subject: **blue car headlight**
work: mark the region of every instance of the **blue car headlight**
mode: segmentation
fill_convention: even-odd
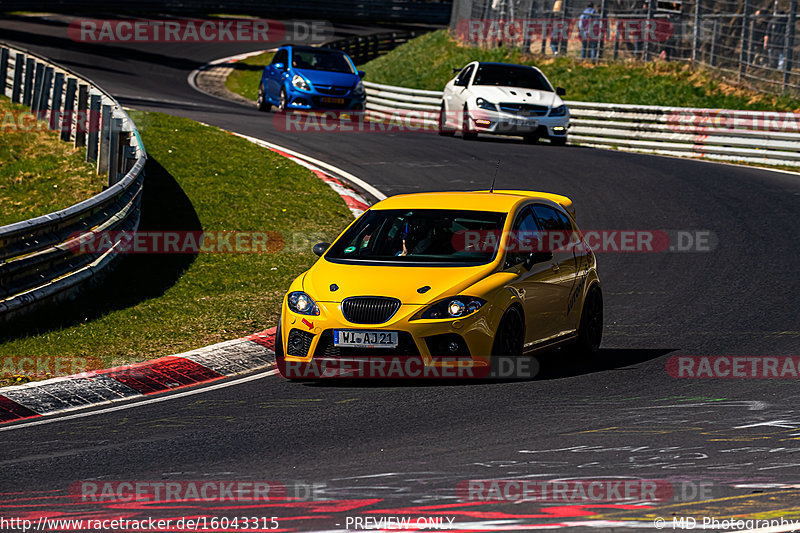
[[[310,83],[304,78],[298,74],[295,74],[292,79],[292,84],[296,89],[304,91],[310,91],[311,89]]]
[[[444,299],[433,304],[426,308],[415,318],[424,319],[447,319],[462,318],[471,315],[480,309],[487,302],[479,298],[468,296],[457,296]]]
[[[553,117],[564,116],[565,116],[567,111],[567,107],[564,105],[560,105],[560,106],[553,108],[550,112],[549,116]]]
[[[320,314],[318,306],[310,296],[304,292],[300,291],[293,291],[288,296],[288,307],[294,312],[299,314],[316,316]]]
[[[486,100],[482,98],[477,98],[476,103],[476,105],[480,108],[495,111],[497,111],[497,106],[493,103]]]
[[[352,92],[353,96],[361,96],[365,93],[365,89],[363,84],[360,80],[354,88]]]

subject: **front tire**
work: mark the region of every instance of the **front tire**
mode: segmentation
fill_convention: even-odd
[[[271,110],[271,105],[266,98],[264,89],[263,84],[260,84],[259,87],[257,101],[257,109],[262,112],[267,112]]]
[[[599,349],[602,339],[603,321],[603,302],[602,293],[600,289],[597,285],[593,285],[589,290],[585,299],[581,316],[575,348],[578,353],[585,356],[589,356],[597,353]]]
[[[281,329],[281,322],[280,317],[276,329],[274,347],[275,354],[276,364],[280,373],[285,376],[285,352],[283,348],[282,336]]]
[[[446,124],[446,109],[443,103],[440,110],[439,119],[439,125],[438,134],[441,136],[454,136],[456,130],[449,128]]]
[[[283,113],[286,112],[288,104],[287,94],[286,93],[286,89],[282,87],[279,100],[278,110]]]
[[[554,137],[550,139],[552,145],[557,146],[565,146],[567,143],[567,137],[565,136],[563,137]]]
[[[492,350],[492,356],[512,356],[517,357],[523,355],[524,337],[524,321],[520,310],[515,307],[511,307],[504,315],[496,332]]]
[[[473,140],[477,138],[477,133],[474,132],[471,127],[469,114],[468,107],[465,105],[463,110],[462,125],[461,133],[464,140]]]

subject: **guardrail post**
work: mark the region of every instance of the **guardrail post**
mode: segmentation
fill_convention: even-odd
[[[43,83],[44,69],[45,65],[40,62],[36,62],[36,68],[34,78],[34,82],[33,95],[30,107],[31,113],[35,113],[41,96],[42,87]]]
[[[697,63],[700,44],[701,13],[702,0],[695,0],[694,21],[692,49],[692,61]]]
[[[74,147],[80,147],[86,145],[86,131],[87,115],[88,93],[88,84],[80,84],[78,87],[78,94],[76,120],[75,133]]]
[[[739,60],[738,80],[740,83],[745,74],[747,59],[747,51],[749,48],[748,42],[749,38],[749,23],[751,6],[750,5],[750,0],[744,0],[741,33],[741,44]]]
[[[27,58],[25,64],[25,72],[23,92],[23,105],[28,106],[31,104],[32,97],[33,79],[35,67],[35,60],[32,58]]]
[[[54,130],[60,126],[60,120],[64,79],[64,74],[60,72],[55,74],[53,89],[52,103],[50,108],[49,119],[49,129]]]
[[[37,119],[43,120],[45,117],[49,102],[54,71],[53,67],[46,66],[44,70],[42,85],[42,88],[39,95],[39,100],[36,106],[36,111]]]
[[[77,79],[70,77],[67,81],[66,94],[63,109],[63,116],[61,122],[61,140],[68,142],[70,141],[72,132],[72,125],[74,120],[76,91],[77,87]]]
[[[97,158],[97,173],[102,176],[108,172],[110,132],[112,114],[110,105],[102,105],[100,130],[99,135],[99,144]]]
[[[118,182],[119,176],[119,170],[120,134],[122,127],[122,119],[116,118],[111,118],[109,132],[108,155],[108,161],[107,165],[108,169],[108,185],[109,187]]]
[[[791,0],[790,8],[790,12],[788,16],[787,31],[785,42],[786,51],[785,54],[785,68],[783,78],[783,84],[784,92],[788,88],[793,60],[793,48],[794,44],[795,28],[797,5],[797,0]]]
[[[88,114],[88,123],[87,127],[88,133],[88,138],[86,154],[86,162],[98,162],[98,150],[100,123],[101,97],[98,95],[91,95]]]
[[[24,55],[17,53],[15,56],[15,60],[14,77],[12,87],[12,103],[20,103],[20,99],[22,87],[22,78]]]
[[[0,50],[0,83],[2,83],[0,89],[2,96],[6,96],[6,90],[8,75],[8,68],[9,50],[3,46]]]
[[[118,170],[118,180],[125,176],[131,166],[131,158],[135,157],[135,149],[130,144],[131,136],[131,132],[127,131],[119,131]]]

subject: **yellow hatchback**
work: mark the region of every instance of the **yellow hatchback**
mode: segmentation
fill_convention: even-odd
[[[570,198],[554,194],[529,191],[498,190],[494,191],[424,193],[394,196],[377,203],[346,228],[332,244],[321,243],[313,247],[320,259],[292,283],[283,303],[276,336],[275,353],[280,372],[290,378],[310,376],[297,371],[322,360],[338,362],[399,357],[423,376],[448,377],[428,370],[447,368],[490,368],[492,356],[517,356],[569,343],[582,352],[595,352],[600,346],[603,323],[603,302],[594,253],[585,243],[575,220],[575,211]],[[374,371],[369,377],[394,377]],[[348,372],[335,372],[337,376],[352,375],[353,366]]]

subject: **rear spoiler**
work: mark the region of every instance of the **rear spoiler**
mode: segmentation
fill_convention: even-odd
[[[554,202],[558,204],[562,207],[576,220],[576,211],[571,199],[565,196],[551,193],[523,190],[495,190],[494,193],[507,194],[536,198],[543,198]],[[480,191],[483,192],[490,192],[488,191]]]

